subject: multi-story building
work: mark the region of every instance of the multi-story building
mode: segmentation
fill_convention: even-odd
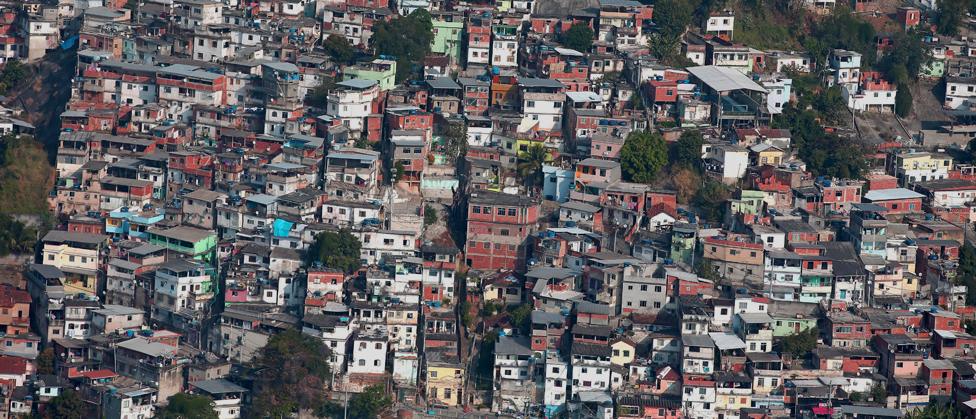
[[[472,269],[485,270],[507,269],[524,270],[528,245],[525,240],[535,231],[540,209],[538,201],[528,197],[485,191],[479,191],[471,194],[468,200],[467,246],[466,251],[467,263]]]

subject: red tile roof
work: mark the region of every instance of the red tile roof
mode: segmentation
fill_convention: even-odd
[[[28,362],[26,359],[12,356],[0,356],[0,374],[9,375],[23,375],[28,373]]]

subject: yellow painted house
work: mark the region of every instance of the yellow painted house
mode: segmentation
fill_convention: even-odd
[[[432,348],[425,351],[426,363],[426,396],[429,403],[436,405],[455,407],[463,404],[463,387],[465,380],[465,370],[457,355],[451,349],[438,349]]]
[[[922,152],[909,151],[893,155],[888,155],[886,163],[888,173],[894,174],[901,184],[904,185],[915,182],[923,182],[948,178],[948,172],[952,169],[953,161],[952,157],[944,153]]]
[[[614,341],[611,345],[611,363],[615,365],[625,366],[633,362],[636,356],[636,344],[629,339],[625,338],[621,338]]]
[[[750,147],[750,157],[753,165],[769,165],[776,166],[786,160],[786,154],[784,150],[771,144],[761,143]]]
[[[66,294],[83,294],[96,295],[99,268],[103,250],[107,247],[108,236],[87,233],[52,230],[46,234],[42,240],[43,244],[42,253],[43,263],[59,268],[65,275],[64,287]]]

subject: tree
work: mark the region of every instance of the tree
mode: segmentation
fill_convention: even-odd
[[[672,38],[680,38],[684,33],[688,25],[691,21],[694,9],[688,0],[665,0],[654,3],[654,21],[658,33],[665,37]]]
[[[62,390],[59,395],[51,400],[44,412],[45,417],[55,419],[82,419],[88,417],[87,406],[76,391],[70,388]]]
[[[806,163],[809,170],[818,175],[849,179],[860,178],[867,168],[867,163],[864,157],[863,150],[856,142],[841,137],[836,134],[826,132],[822,122],[825,118],[816,110],[816,106],[812,109],[804,109],[804,103],[808,99],[803,99],[797,104],[788,104],[784,109],[782,117],[775,120],[775,127],[791,129],[793,143],[798,151],[798,156]],[[810,101],[814,103],[824,100],[815,98]]]
[[[875,403],[886,404],[888,392],[887,393],[886,385],[883,381],[875,383],[870,392],[872,399]]]
[[[10,89],[19,85],[26,80],[30,73],[30,68],[19,61],[13,60],[6,62],[0,75],[0,94],[5,93]]]
[[[965,415],[955,407],[949,404],[941,403],[935,403],[933,404],[928,404],[923,408],[917,408],[906,413],[903,419],[964,419]]]
[[[462,158],[466,155],[468,143],[467,136],[467,128],[466,124],[459,122],[451,122],[446,125],[445,131],[443,132],[444,154],[457,160]]]
[[[5,256],[11,253],[20,254],[28,253],[32,252],[36,238],[37,231],[33,227],[29,227],[22,223],[5,214],[0,214],[0,256]]]
[[[377,417],[380,412],[392,405],[392,401],[384,387],[380,385],[373,385],[366,388],[364,392],[353,395],[349,402],[348,409],[349,417],[355,419],[372,419]]]
[[[255,371],[254,396],[252,403],[252,413],[254,417],[288,417],[302,409],[311,409],[323,406],[326,402],[326,387],[331,378],[329,365],[326,361],[331,355],[331,351],[318,339],[293,329],[290,329],[272,336],[253,361]]]
[[[938,32],[943,35],[952,36],[957,35],[959,31],[959,27],[966,12],[969,8],[969,0],[938,0],[938,13],[936,21]]]
[[[826,57],[830,49],[837,48],[855,51],[862,54],[862,65],[870,65],[874,63],[876,45],[874,41],[876,33],[874,27],[868,22],[851,13],[847,7],[837,7],[833,14],[822,20],[807,33],[804,43],[810,53],[819,61]]]
[[[561,39],[562,44],[568,48],[579,51],[586,54],[591,49],[594,38],[594,32],[587,23],[575,23],[567,31],[562,34]]]
[[[967,305],[971,305],[976,304],[976,248],[967,242],[960,248],[959,255],[959,263],[957,269],[957,274],[955,280],[956,285],[965,285],[968,287],[967,292]]]
[[[625,178],[630,181],[640,183],[648,183],[653,182],[659,172],[667,162],[667,146],[663,138],[658,134],[645,131],[634,131],[629,134],[620,152],[621,168]]]
[[[462,323],[465,328],[470,328],[473,321],[471,310],[471,303],[465,299],[460,305],[459,309],[461,313],[461,319]]]
[[[523,304],[510,311],[510,319],[512,326],[516,328],[524,334],[528,333],[528,332],[531,327],[531,314],[534,308],[529,304]]]
[[[328,99],[328,95],[335,87],[335,82],[333,78],[326,76],[321,76],[319,84],[308,93],[306,97],[306,103],[311,106],[323,109],[327,107]]]
[[[702,148],[705,142],[700,132],[695,130],[691,131],[685,131],[674,144],[672,161],[674,164],[686,166],[697,171],[700,170],[702,161]]]
[[[792,354],[796,358],[800,358],[808,354],[816,348],[819,331],[815,326],[813,328],[784,337],[782,341],[782,352]]]
[[[402,180],[405,174],[405,166],[402,161],[398,161],[395,163],[394,180],[394,181],[398,181]]]
[[[37,362],[37,370],[38,374],[54,374],[54,361],[55,355],[53,347],[48,347],[41,352],[40,352],[36,360]]]
[[[728,199],[732,196],[727,186],[719,182],[708,179],[705,184],[698,192],[692,200],[692,204],[698,209],[698,216],[705,220],[719,222],[723,219]]]
[[[549,157],[548,153],[542,143],[533,143],[523,152],[519,154],[517,168],[519,175],[526,184],[532,187],[541,186],[543,179],[542,169]]]
[[[169,397],[167,406],[157,410],[156,419],[220,419],[214,408],[213,400],[208,397],[200,395],[192,395],[185,393],[178,393]]]
[[[691,20],[694,9],[688,0],[664,0],[655,3],[653,20],[658,31],[650,37],[651,49],[657,57],[666,63],[673,64],[680,61],[680,51],[681,39],[687,27]]]
[[[903,118],[908,116],[911,112],[913,104],[913,98],[910,90],[907,84],[903,83],[898,86],[896,94],[895,109],[896,115]]]
[[[438,214],[436,209],[430,204],[426,204],[424,208],[424,227],[434,224],[438,221]]]
[[[406,16],[396,18],[390,21],[380,20],[374,24],[371,45],[376,55],[396,57],[397,69],[396,78],[397,82],[405,80],[412,74],[419,73],[424,59],[430,50],[430,45],[433,38],[431,16],[425,9],[420,8]]]
[[[325,231],[318,235],[315,242],[309,250],[307,256],[310,263],[320,262],[327,267],[341,270],[346,273],[350,273],[358,269],[361,265],[361,244],[358,238],[353,235],[348,229],[343,229],[336,232]]]
[[[920,34],[913,32],[895,32],[892,36],[892,46],[881,60],[878,66],[888,80],[899,85],[916,80],[923,67],[931,61],[931,52],[924,44]]]
[[[355,61],[357,53],[355,49],[344,36],[333,34],[328,36],[323,43],[323,47],[328,55],[337,63],[344,64],[351,64]]]
[[[699,277],[713,281],[718,281],[720,278],[715,268],[709,260],[703,258],[699,258],[695,264],[695,272]]]

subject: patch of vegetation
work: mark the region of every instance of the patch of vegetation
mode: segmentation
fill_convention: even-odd
[[[424,225],[425,227],[436,223],[439,219],[437,210],[430,204],[426,204],[424,208]]]
[[[590,51],[594,38],[594,32],[587,23],[576,23],[570,27],[567,31],[562,34],[560,38],[561,43],[568,48],[585,53]]]
[[[338,64],[352,64],[355,60],[357,56],[357,52],[354,46],[343,36],[335,34],[331,34],[323,43],[323,47],[328,55]]]
[[[621,168],[624,176],[628,181],[640,183],[651,183],[656,179],[660,171],[667,164],[668,156],[668,150],[665,141],[659,134],[646,131],[634,131],[628,135],[620,152]]]
[[[37,236],[37,230],[22,223],[5,214],[0,214],[0,256],[5,256],[12,253],[21,254],[32,252]]]
[[[41,144],[37,143],[32,137],[7,135],[0,139],[0,213],[17,214],[46,214],[48,210],[47,196],[52,187],[53,175],[53,168],[49,165],[46,153]]]
[[[391,21],[378,21],[374,26],[371,44],[377,56],[383,55],[396,57],[397,67],[396,81],[401,82],[406,80],[413,74],[419,74],[424,59],[430,50],[430,45],[433,38],[431,16],[425,9],[418,9],[406,16],[396,18]]]
[[[0,94],[5,94],[9,89],[22,83],[32,74],[29,66],[20,62],[21,61],[12,60],[14,61],[8,61],[0,72]]]
[[[318,339],[304,334],[296,330],[288,330],[271,337],[253,363],[257,377],[254,387],[254,397],[252,403],[252,417],[290,417],[301,409],[320,408],[328,403],[326,387],[331,377],[330,367],[326,361],[330,355],[330,350]]]
[[[731,197],[731,192],[729,187],[717,181],[710,179],[706,179],[704,186],[699,189],[692,199],[692,204],[699,210],[698,215],[703,219],[708,221],[719,222],[723,220],[725,211],[728,205],[727,202]]]
[[[336,232],[323,232],[318,235],[315,242],[309,250],[307,256],[309,262],[319,262],[327,267],[341,270],[346,273],[350,273],[358,269],[361,265],[360,256],[361,244],[358,238],[353,235],[349,230],[343,229]]]
[[[168,404],[156,413],[157,419],[220,419],[214,408],[212,399],[202,395],[192,395],[185,393],[178,393],[168,398]]]
[[[796,358],[801,358],[808,354],[816,348],[819,330],[815,327],[805,331],[784,337],[781,343],[783,352],[791,354]]]

